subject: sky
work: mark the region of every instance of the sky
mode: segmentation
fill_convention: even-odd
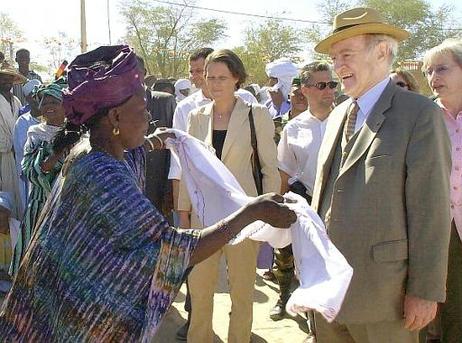
[[[44,37],[57,36],[60,31],[79,42],[80,38],[80,0],[44,0],[40,1],[26,0],[15,0],[11,1],[1,0],[0,12],[8,14],[23,32],[26,40],[16,46],[30,49],[32,61],[41,64],[46,65],[49,58],[47,51],[43,48],[43,41]],[[281,9],[282,0],[235,0],[231,1],[209,0],[197,0],[195,6],[230,11],[306,20],[319,20],[315,0],[287,0],[287,8]],[[122,4],[122,0],[86,0],[87,37],[90,49],[103,44],[109,44],[107,5],[109,1],[109,12],[112,44],[120,42],[125,33],[126,26],[123,17],[119,14]],[[210,18],[221,18],[227,23],[228,29],[226,37],[217,42],[215,48],[232,48],[240,45],[243,38],[243,30],[250,23],[256,24],[264,23],[264,19],[215,12],[203,10],[196,10],[197,17]],[[451,4],[455,7],[455,16],[462,19],[462,0],[430,0],[432,7],[436,8],[444,3]],[[291,24],[295,27],[305,28],[309,24],[288,22],[285,24]],[[165,0],[173,2],[182,2],[179,0]],[[190,1],[184,0],[190,5]]]

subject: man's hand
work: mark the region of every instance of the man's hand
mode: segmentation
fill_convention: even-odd
[[[426,326],[430,322],[435,318],[437,310],[437,302],[431,301],[408,295],[406,295],[404,301],[404,310],[405,328],[411,331],[419,330]]]
[[[281,106],[285,99],[280,89],[276,90],[269,89],[268,92],[272,100],[274,107],[279,111]]]
[[[10,232],[9,223],[10,211],[0,206],[0,233],[5,234],[9,234]]]

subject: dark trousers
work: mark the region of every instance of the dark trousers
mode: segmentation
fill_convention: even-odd
[[[446,302],[441,307],[441,342],[446,343],[458,343],[462,342],[462,243],[453,221],[451,229],[451,235],[449,249],[447,288],[447,293]]]

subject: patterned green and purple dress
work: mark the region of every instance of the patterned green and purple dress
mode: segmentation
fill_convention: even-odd
[[[64,168],[65,175],[58,178],[46,205],[9,295],[0,314],[0,342],[28,341],[41,342],[130,342],[147,341],[153,337],[162,319],[175,297],[187,273],[190,257],[198,241],[198,231],[182,231],[172,228],[142,193],[144,185],[144,150],[140,148],[129,152],[125,161],[120,161],[100,152],[91,152],[76,159],[69,169]]]
[[[30,192],[28,196],[28,201],[23,219],[21,223],[17,242],[14,247],[11,264],[9,270],[10,275],[15,276],[19,270],[19,266],[29,244],[36,223],[42,209],[51,191],[53,185],[62,167],[62,161],[57,162],[51,171],[46,173],[42,171],[41,165],[53,152],[51,143],[56,133],[59,131],[60,127],[40,123],[31,127],[28,132],[28,137],[24,149],[24,156],[21,165],[23,175],[28,180]]]

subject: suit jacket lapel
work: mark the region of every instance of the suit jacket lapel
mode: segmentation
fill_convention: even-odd
[[[227,132],[222,152],[222,161],[224,161],[233,143],[242,136],[241,135],[247,131],[240,129],[244,124],[248,122],[248,115],[250,108],[245,102],[238,98],[235,106],[232,112],[228,126]]]
[[[316,184],[320,184],[320,189],[317,197],[313,199],[312,205],[316,210],[319,206],[319,200],[322,199],[322,195],[330,172],[332,162],[338,143],[343,131],[342,129],[346,116],[346,111],[352,100],[347,100],[344,104],[340,105],[341,107],[334,111],[329,117],[325,135],[322,142],[318,159],[319,171],[316,178]]]
[[[393,82],[389,82],[384,91],[370,113],[359,133],[359,134],[344,164],[339,173],[339,178],[343,174],[356,163],[367,150],[372,142],[383,123],[386,118],[384,112],[391,107],[391,101],[396,89]]]

